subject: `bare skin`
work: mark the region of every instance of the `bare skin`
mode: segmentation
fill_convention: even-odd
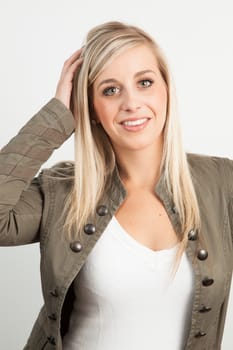
[[[155,251],[170,248],[178,243],[178,239],[163,205],[154,192],[154,188],[158,180],[163,144],[163,136],[162,132],[163,122],[163,104],[166,104],[163,83],[156,71],[156,59],[152,59],[149,53],[140,49],[132,51],[134,66],[128,54],[122,55],[118,58],[102,73],[94,84],[94,105],[97,117],[112,141],[118,163],[121,178],[127,191],[126,199],[116,213],[116,218],[129,235],[142,244]],[[69,108],[73,77],[75,71],[82,62],[80,49],[65,61],[55,96]],[[136,115],[151,115],[150,127],[139,133],[129,131],[120,129],[119,121],[125,118],[132,118]],[[154,86],[147,90],[142,89],[134,77],[134,73],[147,68],[155,71],[158,76],[156,86],[160,86],[160,90],[153,90]],[[113,77],[117,79],[117,83],[111,84],[117,92],[115,96],[103,96],[97,87],[102,79],[108,79]],[[157,97],[158,105],[153,105],[153,92]],[[116,71],[115,66],[121,67],[122,73]],[[146,62],[144,56],[148,53],[148,59]],[[135,57],[139,57],[138,66]],[[141,80],[147,77],[140,77]],[[140,59],[142,55],[144,61]],[[157,121],[161,118],[161,122]]]
[[[74,74],[77,69],[81,64],[84,58],[80,58],[81,52],[82,52],[82,48],[80,48],[80,49],[74,52],[64,63],[60,77],[60,78],[57,85],[55,96],[58,99],[69,109],[70,109],[70,102],[72,87],[73,80]]]

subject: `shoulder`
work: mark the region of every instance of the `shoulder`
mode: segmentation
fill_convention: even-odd
[[[48,168],[43,168],[41,171],[42,176],[48,176],[48,175],[56,178],[57,177],[62,177],[60,176],[66,177],[64,176],[74,175],[74,162],[72,161],[63,161],[56,163],[52,166]]]
[[[214,156],[199,154],[191,153],[187,153],[187,159],[190,166],[194,168],[199,168],[209,170],[219,169],[222,167],[232,168],[233,166],[233,160],[230,159],[225,157]]]
[[[52,184],[53,186],[57,186],[57,185],[61,187],[74,184],[73,183],[74,177],[74,162],[72,161],[61,161],[48,168],[42,168],[38,176],[39,184],[40,182],[41,187],[46,187],[50,185],[48,184]]]
[[[197,182],[204,185],[221,187],[224,190],[229,194],[233,195],[233,160],[225,157],[212,156],[192,153],[187,153],[187,159],[193,179]]]

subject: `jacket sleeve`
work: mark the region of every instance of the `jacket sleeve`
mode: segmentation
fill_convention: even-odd
[[[232,160],[225,158],[225,167],[224,165],[226,177],[227,181],[226,180],[227,186],[226,188],[227,192],[228,207],[229,213],[229,219],[230,223],[232,240],[232,245],[233,243],[233,160]]]
[[[43,194],[40,188],[40,183],[37,176],[35,177],[41,166],[50,156],[54,150],[58,148],[74,131],[74,119],[70,110],[61,102],[57,98],[52,98],[38,113],[33,116],[19,132],[0,152],[0,245],[3,246],[28,244],[39,240],[39,233],[40,225],[43,209]]]

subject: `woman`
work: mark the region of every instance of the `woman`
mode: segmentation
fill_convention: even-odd
[[[24,349],[93,350],[118,349],[220,349],[232,273],[233,187],[233,162],[228,159],[187,154],[183,150],[175,106],[173,86],[167,64],[159,47],[148,34],[138,28],[117,22],[108,22],[92,29],[89,33],[84,47],[76,52],[65,62],[54,98],[37,113],[1,151],[0,216],[0,245],[17,245],[40,241],[42,290],[45,302]],[[34,177],[43,163],[73,132],[75,127],[75,162],[62,162]]]

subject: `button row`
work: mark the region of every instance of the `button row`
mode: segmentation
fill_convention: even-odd
[[[197,254],[197,258],[202,261],[206,260],[208,257],[208,251],[204,249],[200,249]],[[214,282],[214,278],[204,277],[202,281],[202,285],[205,287],[211,286]],[[190,230],[188,234],[188,239],[191,241],[196,241],[198,237],[198,235],[197,231],[193,230]],[[211,307],[203,305],[199,310],[199,313],[206,313],[211,311],[212,309]],[[203,331],[199,331],[195,334],[195,338],[201,338],[205,336],[206,336],[207,333]]]
[[[86,224],[84,227],[84,232],[89,235],[95,234],[96,230],[96,229],[94,225],[92,224]],[[82,250],[82,246],[80,242],[79,241],[75,241],[70,244],[70,246],[71,250],[75,252],[79,252]],[[108,214],[108,210],[106,206],[102,205],[97,208],[97,214],[100,216],[104,216]],[[200,249],[197,255],[198,259],[203,261],[203,260],[207,259],[208,255],[208,252],[204,249]],[[197,240],[198,236],[197,231],[193,230],[191,230],[188,234],[188,240],[193,241]],[[215,281],[211,278],[205,277],[202,281],[202,285],[206,287],[212,285]],[[205,313],[211,310],[211,308],[209,307],[204,306],[198,311],[201,313]],[[206,334],[205,332],[199,331],[194,337],[199,338],[205,336]],[[56,320],[56,316],[57,315],[53,314],[48,316],[51,320]],[[52,296],[58,296],[56,289],[55,291],[50,292]],[[55,339],[53,337],[49,337],[48,340],[49,340],[51,344],[56,345],[50,341]],[[177,210],[173,206],[172,210],[175,215],[176,211]]]
[[[86,224],[84,227],[84,231],[87,235],[91,235],[95,233],[96,231],[96,227],[92,224]],[[76,252],[80,252],[82,250],[82,246],[80,242],[79,241],[75,241],[69,244],[72,251]],[[108,208],[104,205],[100,205],[96,210],[98,215],[100,216],[104,216],[108,214]],[[47,339],[51,345],[56,345],[56,341],[54,337],[53,336],[49,336]],[[50,295],[53,297],[57,298],[59,295],[57,289],[53,289],[55,290],[50,291]],[[49,315],[48,314],[48,318],[53,321],[56,321],[57,319],[57,315],[53,313]]]
[[[70,243],[70,249],[74,252],[76,253],[81,251],[82,249],[82,245],[79,241],[75,241]],[[96,232],[96,228],[93,224],[89,223],[84,226],[84,231],[87,235],[91,235],[95,233]],[[104,205],[99,205],[96,211],[99,216],[104,216],[108,214],[108,208]]]

